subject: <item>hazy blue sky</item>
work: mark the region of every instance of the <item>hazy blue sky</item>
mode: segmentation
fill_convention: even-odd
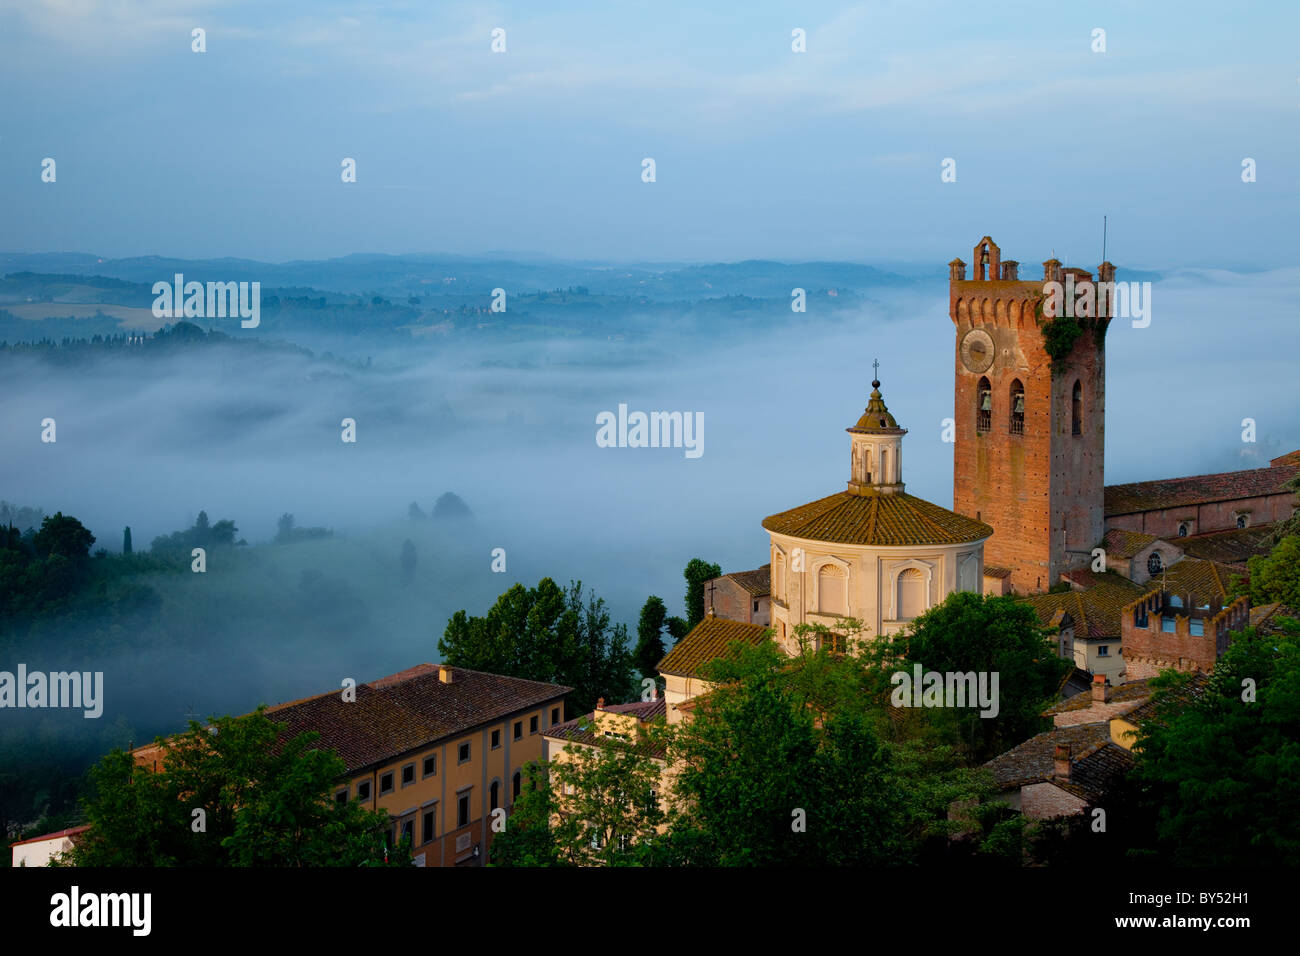
[[[1050,255],[1090,267],[1099,261],[1102,213],[1110,215],[1110,258],[1124,267],[1279,266],[1293,261],[1298,184],[1300,88],[1297,3],[949,3],[695,2],[391,3],[0,0],[0,250],[251,257],[277,260],[375,252],[525,251],[557,256],[641,260],[733,260],[747,257],[950,260],[990,232],[1013,257],[1035,264]],[[358,183],[340,183],[342,158],[357,159]],[[192,28],[207,29],[207,53],[190,52]],[[944,157],[957,159],[957,183],[939,182]],[[57,159],[57,183],[40,182],[41,160]],[[656,159],[658,182],[641,182],[641,159]],[[1240,181],[1244,157],[1258,161],[1258,182]],[[807,30],[807,53],[790,52],[794,27]],[[507,53],[492,54],[490,32],[506,29]],[[1106,29],[1107,53],[1090,50],[1095,27]]]

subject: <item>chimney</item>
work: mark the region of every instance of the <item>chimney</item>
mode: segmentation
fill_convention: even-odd
[[[1103,675],[1095,675],[1091,688],[1093,703],[1108,703],[1110,699],[1110,687],[1107,678]]]
[[[450,684],[454,682],[454,676],[452,668],[446,665],[439,665],[439,681],[445,684]]]
[[[1059,744],[1055,746],[1054,761],[1054,777],[1068,782],[1070,778],[1071,765],[1070,756],[1071,751],[1069,745],[1065,744]]]

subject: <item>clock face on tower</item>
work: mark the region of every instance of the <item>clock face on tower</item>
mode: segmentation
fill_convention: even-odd
[[[977,374],[982,373],[992,366],[995,355],[994,341],[987,331],[977,328],[968,332],[962,339],[960,345],[960,354],[962,362],[968,371]]]

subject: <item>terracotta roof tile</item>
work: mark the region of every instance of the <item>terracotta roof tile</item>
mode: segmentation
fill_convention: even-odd
[[[999,566],[986,564],[984,568],[984,577],[1009,578],[1012,573],[1010,568]]]
[[[569,687],[457,668],[453,669],[454,682],[442,683],[438,666],[424,665],[356,687],[356,701],[344,702],[339,690],[266,709],[274,722],[286,724],[285,738],[310,730],[321,734],[319,745],[337,750],[351,773],[516,712],[554,700],[571,691]]]
[[[755,570],[731,573],[722,576],[731,579],[750,594],[756,596],[765,596],[770,594],[770,563]]]
[[[675,645],[656,666],[658,673],[690,677],[700,676],[700,668],[727,653],[730,644],[734,641],[741,641],[754,646],[766,639],[770,631],[764,627],[709,615],[679,641]]]
[[[1112,528],[1106,532],[1102,544],[1108,558],[1131,559],[1147,547],[1160,539],[1152,535],[1116,528]]]
[[[1268,553],[1271,548],[1262,542],[1274,531],[1275,523],[1265,523],[1242,529],[1233,529],[1172,539],[1189,556],[1213,561],[1234,567],[1241,572],[1245,571],[1248,559],[1252,556]]]
[[[991,536],[994,530],[987,525],[906,493],[861,495],[848,492],[841,492],[763,519],[762,527],[769,531],[811,540],[845,544],[892,546],[963,543],[977,541]]]
[[[595,728],[595,711],[577,718],[551,727],[543,733],[546,737],[571,743],[592,746],[603,746],[609,738]],[[608,712],[635,715],[641,727],[664,720],[666,715],[666,703],[663,697],[651,702],[620,705],[603,708]],[[643,736],[636,742],[639,748],[652,756],[662,759],[667,753],[662,745]]]
[[[1125,682],[1110,688],[1108,704],[1142,702],[1153,694],[1146,679]],[[1043,712],[1047,716],[1089,709],[1094,703],[1091,687],[1087,690],[1073,695]]]
[[[1095,799],[1103,795],[1116,779],[1132,766],[1133,759],[1127,751],[1111,742],[1108,720],[1057,728],[1037,735],[986,763],[983,767],[990,771],[1000,789],[1006,790],[1034,783],[1051,782],[1085,799]],[[1069,745],[1071,753],[1071,779],[1067,782],[1054,780],[1055,752],[1057,745]]]
[[[1295,464],[1284,464],[1280,466],[1222,473],[1106,486],[1104,490],[1104,510],[1107,517],[1144,511],[1187,506],[1197,504],[1291,492],[1285,486],[1298,473]]]
[[[1035,608],[1043,625],[1051,625],[1059,612],[1069,613],[1074,622],[1077,636],[1086,638],[1119,639],[1121,635],[1121,612],[1125,605],[1147,593],[1151,587],[1136,584],[1111,571],[1099,574],[1083,569],[1071,575],[1071,579],[1083,586],[1083,590],[1074,590],[1067,592],[1030,595],[1021,598]]]

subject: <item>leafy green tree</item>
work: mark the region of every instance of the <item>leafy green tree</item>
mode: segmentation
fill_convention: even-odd
[[[558,811],[550,784],[549,765],[542,760],[526,764],[522,770],[522,786],[520,795],[515,800],[507,819],[505,829],[493,839],[490,850],[490,865],[521,867],[563,866],[550,825]]]
[[[638,625],[638,639],[634,654],[635,663],[643,676],[654,677],[655,667],[665,654],[663,635],[667,617],[666,607],[662,599],[652,594],[646,601],[640,613]]]
[[[1134,771],[1147,809],[1156,821],[1154,846],[1148,849],[1157,860],[1179,866],[1300,866],[1300,622],[1287,620],[1281,633],[1263,633],[1249,627],[1232,638],[1201,695],[1189,694],[1190,676],[1166,671],[1151,682],[1157,688],[1155,716],[1141,725],[1134,750],[1137,763]]]
[[[870,650],[881,693],[890,689],[892,676],[899,672],[914,673],[913,666],[919,664],[924,672],[985,674],[997,676],[998,716],[982,717],[977,706],[924,708],[923,717],[948,731],[951,740],[966,748],[972,760],[981,763],[1050,727],[1050,721],[1040,715],[1053,702],[1072,663],[1059,657],[1047,629],[1040,626],[1034,609],[1011,596],[989,596],[968,592],[956,592],[914,620],[909,629],[877,641]]]
[[[704,583],[721,575],[720,565],[708,563],[698,558],[692,558],[684,569],[684,576],[687,582],[686,598],[687,620],[688,630],[695,627],[704,618]]]
[[[55,515],[44,517],[41,527],[34,537],[34,543],[37,553],[43,556],[58,555],[75,562],[85,560],[89,555],[89,549],[96,539],[76,518],[57,511]]]
[[[382,862],[387,815],[367,810],[355,801],[340,805],[331,798],[334,787],[347,768],[337,754],[314,747],[319,735],[313,733],[284,738],[285,725],[273,723],[260,707],[253,715],[215,718],[207,728],[191,720],[189,731],[170,740],[158,770],[136,765],[131,754],[117,748],[91,769],[92,792],[83,809],[91,829],[70,854],[69,863],[80,866],[349,866]]]
[[[656,839],[667,818],[663,808],[664,766],[655,759],[656,741],[648,736],[636,741],[607,740],[600,746],[568,745],[561,759],[530,765],[527,784],[507,821],[506,830],[493,841],[493,863],[516,866],[625,866],[654,864]]]
[[[162,555],[188,558],[190,551],[197,546],[208,549],[235,545],[236,526],[233,520],[223,519],[212,525],[205,511],[201,511],[195,523],[191,528],[156,537],[151,544],[151,550]]]
[[[674,644],[689,633],[690,628],[686,620],[678,616],[672,616],[667,619],[667,632],[672,639]]]
[[[1279,601],[1296,611],[1300,611],[1300,533],[1284,537],[1274,548],[1268,556],[1252,556],[1248,562],[1251,604],[1256,606]]]
[[[665,851],[674,863],[697,865],[879,865],[915,862],[932,845],[945,852],[956,825],[947,819],[948,807],[958,800],[978,801],[992,790],[978,774],[959,766],[954,750],[911,741],[890,742],[881,731],[891,723],[870,695],[872,678],[863,659],[824,648],[806,650],[791,659],[771,642],[752,647],[741,643],[705,669],[715,688],[697,701],[692,720],[678,725],[669,745],[669,757],[678,771],[672,797],[671,830]],[[981,845],[980,852],[995,852],[995,847]]]
[[[600,696],[611,702],[629,701],[636,693],[626,625],[612,624],[604,600],[583,591],[580,581],[562,589],[551,578],[543,578],[534,589],[515,583],[481,618],[458,610],[449,621],[438,646],[443,661],[450,665],[574,687],[567,706],[579,713],[590,711]]]
[[[128,555],[132,554],[132,541],[131,530],[129,526],[124,527],[123,542],[123,554]]]

